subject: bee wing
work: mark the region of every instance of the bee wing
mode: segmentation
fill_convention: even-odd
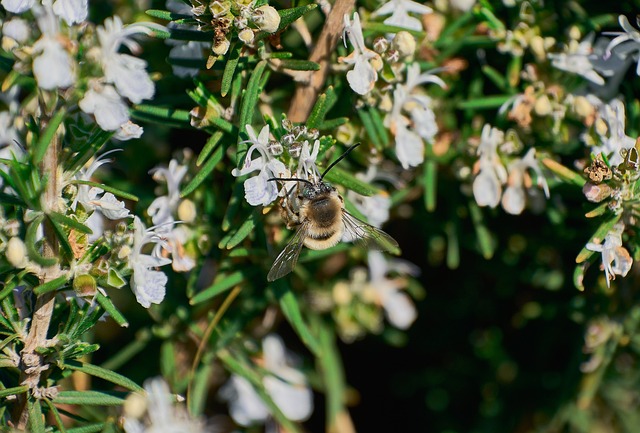
[[[392,252],[396,252],[399,248],[397,241],[383,231],[357,218],[343,208],[343,219],[345,231],[349,233],[357,244],[362,247],[368,249]]]
[[[267,279],[269,283],[286,275],[292,271],[296,264],[307,234],[308,223],[304,222],[300,226],[292,238],[275,260],[268,274]]]

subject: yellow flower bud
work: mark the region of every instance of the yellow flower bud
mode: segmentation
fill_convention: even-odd
[[[407,57],[411,56],[415,53],[416,47],[416,41],[414,37],[409,32],[405,31],[399,31],[396,35],[392,41],[391,47],[399,53],[400,57]]]
[[[352,295],[349,287],[346,283],[341,281],[336,284],[333,289],[333,296],[334,302],[338,305],[346,305],[350,303],[352,299]]]
[[[606,135],[608,131],[608,127],[606,123],[603,119],[600,118],[596,120],[595,124],[595,128],[598,134],[601,135]]]
[[[552,111],[552,107],[549,98],[546,94],[542,94],[544,95],[539,96],[536,101],[534,106],[534,110],[536,114],[540,116],[544,116],[549,115]]]
[[[187,223],[190,223],[194,221],[196,216],[196,208],[194,202],[188,199],[184,199],[179,205],[177,211],[178,219]]]
[[[13,266],[17,268],[23,268],[27,265],[26,252],[26,247],[24,243],[20,238],[16,237],[12,237],[8,242],[6,247],[5,256],[8,262]]]

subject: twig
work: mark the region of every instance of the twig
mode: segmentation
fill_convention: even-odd
[[[355,4],[355,0],[336,0],[336,1],[327,19],[312,53],[311,54],[309,60],[317,63],[321,66],[318,71],[314,71],[304,82],[298,84],[288,113],[288,118],[294,122],[305,122],[325,82],[329,71],[331,54],[334,50],[343,29],[343,25],[344,15],[351,11]]]
[[[19,396],[13,419],[18,430],[26,430],[28,423],[27,399],[30,392],[39,385],[41,378],[41,373],[48,368],[43,359],[35,350],[39,347],[45,346],[47,342],[47,335],[55,303],[55,292],[51,292],[38,296],[36,301],[30,328],[21,353],[21,384],[29,386],[30,391]],[[58,169],[60,145],[60,137],[55,133],[52,141],[48,147],[41,165],[41,173],[47,182],[43,195],[42,204],[45,212],[57,209],[60,193],[58,185]],[[43,256],[47,258],[57,258],[59,251],[59,246],[54,229],[46,219],[43,227],[45,240],[43,247]],[[40,285],[58,277],[60,272],[60,265],[56,264],[52,266],[43,268],[39,277]],[[43,122],[42,128],[46,127],[46,122]]]

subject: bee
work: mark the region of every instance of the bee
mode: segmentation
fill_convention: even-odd
[[[280,278],[291,272],[296,264],[303,246],[315,250],[323,250],[336,245],[346,234],[358,244],[365,248],[387,251],[392,251],[398,249],[398,244],[393,238],[383,231],[360,220],[349,213],[344,206],[344,200],[335,187],[322,180],[328,171],[332,168],[352,150],[360,144],[358,143],[348,149],[324,171],[316,182],[305,179],[291,178],[273,178],[268,181],[298,182],[297,186],[288,191],[283,199],[281,213],[289,229],[297,228],[296,232],[275,260],[267,277],[270,282]]]

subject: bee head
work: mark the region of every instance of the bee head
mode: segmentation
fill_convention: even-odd
[[[315,184],[306,184],[302,191],[302,196],[306,199],[312,200],[316,198],[316,197],[320,195],[324,195],[330,193],[336,189],[329,183],[327,182],[319,182]]]

